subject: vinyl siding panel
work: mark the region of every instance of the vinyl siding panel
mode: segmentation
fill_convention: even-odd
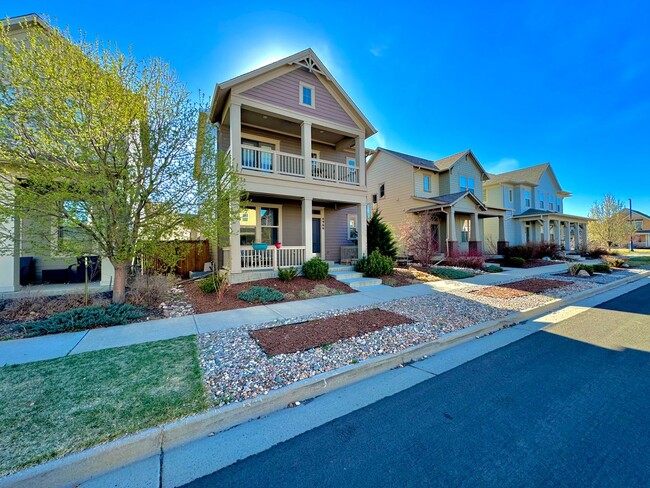
[[[449,172],[450,176],[450,189],[449,193],[455,193],[460,191],[460,177],[463,176],[474,179],[475,195],[482,199],[482,177],[481,172],[472,156],[469,154],[456,163],[451,172]]]
[[[351,241],[347,239],[347,214],[357,214],[357,206],[347,206],[337,209],[325,208],[325,259],[337,262],[339,262],[341,257],[340,250],[341,246],[357,246],[356,241]]]
[[[423,198],[430,198],[440,194],[439,191],[439,183],[438,174],[433,172],[419,169],[414,169],[414,195]],[[430,191],[428,192],[424,190],[424,177],[429,175],[430,181]]]
[[[350,127],[357,128],[356,124],[344,109],[315,75],[303,68],[298,68],[290,72],[279,76],[271,80],[244,91],[242,94],[247,97],[258,100],[307,115],[338,123]],[[308,107],[300,104],[300,96],[299,91],[301,82],[305,83],[314,87],[315,99],[315,108]]]
[[[282,244],[288,246],[302,246],[302,211],[301,204],[299,203],[290,202],[282,205]]]

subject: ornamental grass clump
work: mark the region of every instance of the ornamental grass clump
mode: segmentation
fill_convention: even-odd
[[[289,282],[293,280],[298,274],[298,269],[294,267],[289,267],[291,268],[283,269],[279,269],[277,273],[278,275],[278,279],[284,282]]]

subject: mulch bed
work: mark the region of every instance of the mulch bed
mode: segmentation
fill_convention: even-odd
[[[331,277],[321,281],[316,281],[300,276],[288,282],[284,282],[276,278],[273,278],[238,284],[232,284],[226,292],[221,303],[217,303],[216,295],[212,293],[205,293],[199,289],[195,281],[186,283],[182,285],[188,301],[197,313],[205,313],[250,307],[260,305],[259,303],[250,303],[236,298],[239,292],[247,290],[253,286],[261,286],[275,289],[288,296],[279,303],[304,299],[297,294],[301,292],[307,292],[314,295],[307,298],[313,298],[317,296],[326,296],[332,293],[321,293],[322,286],[315,290],[318,285],[323,285],[332,290],[337,290],[344,293],[353,293],[357,291]]]
[[[257,330],[250,332],[250,336],[255,339],[263,350],[270,355],[292,353],[330,344],[340,340],[358,336],[386,327],[414,323],[411,319],[393,312],[377,309],[372,309],[302,323]]]
[[[540,259],[531,259],[526,261],[522,268],[526,269],[547,266],[559,264],[563,263],[565,261],[548,261]],[[496,259],[494,260],[490,260],[485,263],[490,264],[497,264],[503,267],[509,267],[505,259]]]
[[[533,278],[504,284],[496,286],[487,287],[473,292],[475,294],[487,297],[505,299],[515,298],[543,292],[550,289],[565,287],[573,283],[572,282],[559,280],[537,278]]]
[[[393,274],[381,277],[383,284],[394,287],[404,286],[426,282],[437,281],[441,279],[433,275],[429,274],[425,268],[415,267],[412,266],[408,268],[395,268]]]

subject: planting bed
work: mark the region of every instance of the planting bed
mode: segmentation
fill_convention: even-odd
[[[310,280],[301,276],[287,282],[274,278],[230,285],[221,302],[217,303],[216,293],[205,293],[198,288],[196,282],[192,281],[183,285],[187,300],[191,305],[196,313],[205,313],[243,308],[260,305],[259,303],[250,303],[237,298],[237,294],[254,286],[268,287],[279,291],[285,295],[283,302],[327,296],[337,294],[352,293],[357,291],[331,277],[321,281]]]
[[[538,293],[542,293],[550,289],[565,287],[573,283],[570,281],[535,278],[512,282],[496,286],[491,286],[472,292],[475,294],[493,298],[515,298]]]
[[[374,309],[356,312],[296,324],[275,327],[253,331],[249,334],[255,339],[266,353],[272,355],[291,353],[310,349],[314,347],[327,345],[333,342],[375,331],[384,327],[410,323],[414,322],[407,317],[392,312]]]

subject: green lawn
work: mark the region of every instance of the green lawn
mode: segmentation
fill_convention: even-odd
[[[628,256],[628,261],[627,261],[630,266],[650,266],[650,254],[632,256],[631,254],[629,258]]]
[[[209,405],[203,385],[195,335],[170,340],[87,353],[52,360],[0,368],[0,475],[13,471],[159,424],[205,410]]]

